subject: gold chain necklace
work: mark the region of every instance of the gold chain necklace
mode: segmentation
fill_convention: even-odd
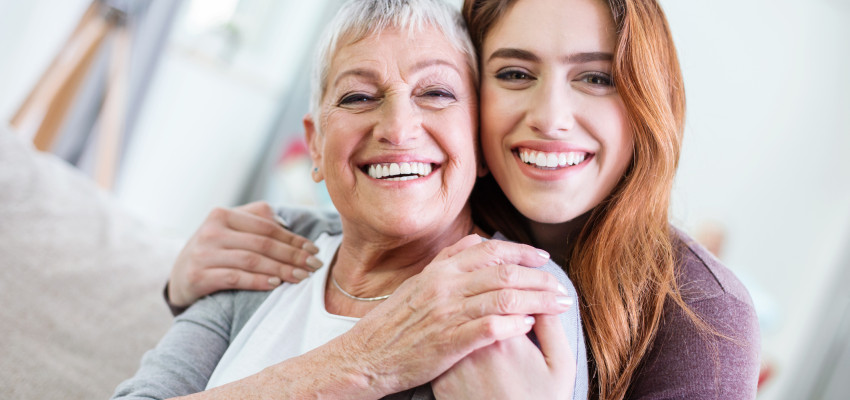
[[[384,300],[390,297],[392,293],[390,294],[374,297],[361,297],[355,296],[349,293],[342,288],[335,279],[334,275],[331,270],[331,280],[334,285],[342,294],[351,299],[359,301],[377,301]]]

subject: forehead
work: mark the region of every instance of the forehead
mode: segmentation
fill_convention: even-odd
[[[522,48],[535,47],[559,52],[570,51],[606,51],[613,52],[616,40],[616,32],[611,12],[604,0],[519,0],[514,2],[489,31],[484,39],[485,53],[503,47],[518,47]]]
[[[391,27],[369,35],[357,41],[342,41],[331,60],[328,82],[332,87],[337,77],[352,70],[368,70],[379,75],[415,72],[429,68],[446,69],[446,73],[453,70],[465,77],[468,72],[464,54],[455,48],[452,43],[440,30],[430,26],[425,26],[421,30],[413,31]]]

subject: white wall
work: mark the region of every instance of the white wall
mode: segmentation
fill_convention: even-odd
[[[782,398],[783,386],[791,384],[794,362],[805,349],[805,339],[811,322],[820,316],[816,307],[822,300],[822,288],[835,275],[840,249],[850,244],[850,158],[844,154],[850,151],[850,46],[850,5],[834,0],[797,1],[783,0],[718,0],[707,2],[662,0],[679,50],[688,96],[688,115],[683,156],[674,196],[674,215],[682,226],[692,230],[701,222],[710,219],[724,222],[730,231],[725,260],[732,267],[752,277],[779,304],[779,325],[763,334],[764,355],[777,365],[778,377],[764,389],[763,398]]]
[[[0,0],[0,120],[5,121],[11,117],[49,63],[71,33],[91,0],[65,0],[61,1],[35,0],[20,1],[14,0]]]

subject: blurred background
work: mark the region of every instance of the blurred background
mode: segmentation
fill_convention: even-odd
[[[296,204],[327,208],[331,205],[324,188],[308,179],[310,165],[302,139],[301,119],[308,109],[310,56],[314,39],[341,2],[337,0],[286,1],[272,0],[137,0],[94,2],[90,0],[0,0],[0,118],[22,137],[90,176],[121,208],[155,232],[180,242],[190,236],[213,207],[237,205],[262,198],[273,205]],[[688,109],[684,148],[673,196],[672,221],[711,248],[747,285],[756,305],[762,331],[763,373],[759,399],[845,398],[850,390],[850,221],[850,156],[850,101],[850,3],[844,0],[721,0],[705,2],[662,0],[679,52],[687,89]]]

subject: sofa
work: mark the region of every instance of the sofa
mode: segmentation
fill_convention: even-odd
[[[53,155],[39,152],[8,127],[0,126],[0,304],[0,399],[85,399],[108,398],[119,383],[133,374],[144,351],[154,346],[168,327],[172,318],[162,298],[162,289],[182,241],[159,232],[126,212],[111,195],[95,186],[89,178]]]

